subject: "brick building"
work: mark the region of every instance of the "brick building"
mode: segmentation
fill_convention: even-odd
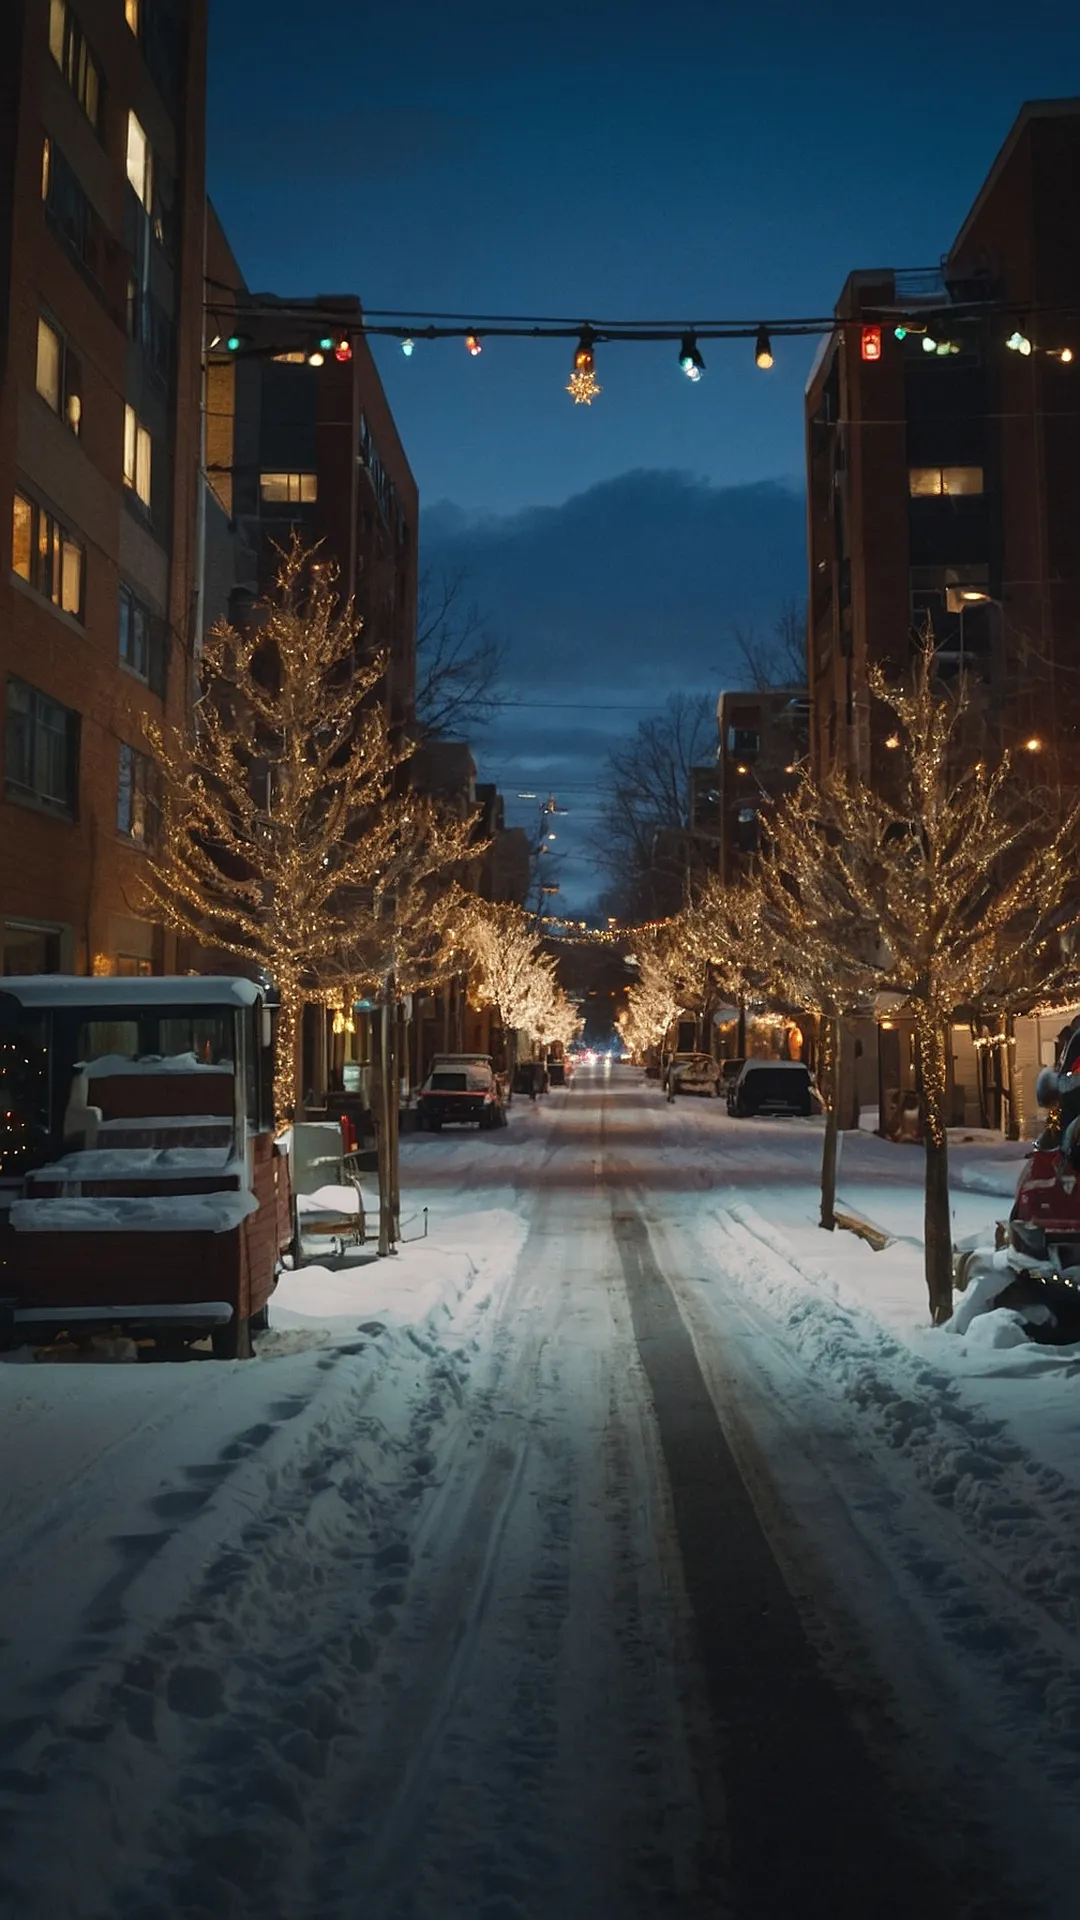
[[[761,804],[778,799],[794,788],[797,765],[805,758],[809,743],[809,705],[804,687],[788,687],[721,692],[717,710],[718,737],[717,764],[712,773],[711,828],[718,846],[715,867],[725,885],[735,885],[745,875],[759,844]]]
[[[875,733],[866,670],[874,659],[900,666],[910,655],[913,631],[932,629],[942,675],[965,669],[976,683],[974,719],[992,742],[1030,748],[1032,771],[1049,784],[1075,784],[1078,771],[1080,524],[1080,100],[1026,103],[940,268],[927,273],[867,269],[850,275],[837,305],[837,328],[822,344],[806,395],[810,596],[809,664],[815,764],[840,762],[873,779],[883,777],[883,740]]]
[[[249,292],[212,208],[208,218],[207,272],[211,290],[207,384],[207,472],[213,498],[208,505],[207,556],[215,610],[221,613],[230,571],[235,588],[252,595],[270,584],[277,562],[276,548],[287,544],[295,527],[306,542],[321,541],[340,569],[340,591],[354,599],[369,644],[386,652],[388,708],[395,723],[409,724],[414,700],[419,502],[417,489],[361,325],[363,311],[355,295],[293,300]]]
[[[158,971],[173,964],[171,941],[140,914],[140,873],[153,824],[154,782],[144,751],[143,715],[181,719],[187,702],[197,607],[197,496],[204,207],[205,0],[11,0],[4,14],[4,58],[0,66],[0,473],[5,555],[0,571],[0,695],[4,706],[0,838],[0,955],[3,971]]]
[[[839,763],[887,789],[889,723],[869,699],[868,666],[904,667],[919,632],[932,634],[940,678],[966,673],[972,693],[966,744],[972,756],[1006,747],[1053,804],[1080,788],[1080,125],[1080,100],[1031,101],[1023,107],[940,268],[921,273],[876,268],[851,274],[837,303],[837,326],[818,354],[806,395],[810,601],[808,656],[814,765]],[[957,1124],[997,1124],[1003,1120],[1002,1066],[958,1009],[950,1055],[950,1109]],[[882,1018],[878,1052],[881,1125],[892,1129],[916,1078],[911,1021]],[[1034,1077],[1046,1044],[1035,1020],[1017,1022],[1014,1126],[1032,1112]]]

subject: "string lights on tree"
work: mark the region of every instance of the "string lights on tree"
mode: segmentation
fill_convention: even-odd
[[[381,951],[382,903],[392,885],[399,902],[417,873],[431,874],[467,856],[471,824],[449,816],[406,787],[399,774],[413,747],[392,733],[382,697],[386,660],[364,647],[352,604],[338,601],[336,567],[311,555],[295,537],[256,621],[241,628],[221,621],[208,633],[202,653],[198,725],[181,732],[146,723],[162,776],[160,832],[147,875],[148,906],[172,928],[265,970],[279,991],[274,1093],[277,1119],[286,1120],[295,1102],[299,1026],[304,1000],[354,967],[357,949]]]

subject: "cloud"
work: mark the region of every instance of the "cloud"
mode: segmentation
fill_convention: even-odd
[[[722,488],[681,472],[638,470],[597,485],[554,508],[534,508],[503,518],[468,516],[450,502],[440,502],[424,512],[421,534],[421,563],[436,570],[465,568],[470,595],[508,645],[508,675],[522,689],[566,687],[568,700],[592,688],[715,685],[732,655],[726,635],[732,621],[770,621],[785,598],[805,596],[805,512],[802,493],[781,481]]]
[[[805,511],[802,493],[781,481],[722,488],[681,472],[638,470],[599,484],[555,507],[533,508],[506,517],[470,515],[450,501],[425,510],[421,528],[421,567],[467,574],[467,596],[506,645],[506,681],[513,700],[473,742],[481,778],[496,780],[508,797],[508,817],[533,827],[535,806],[516,801],[517,791],[557,792],[571,812],[559,825],[558,851],[567,906],[579,911],[605,883],[594,871],[588,843],[602,797],[603,765],[607,750],[676,691],[718,693],[738,672],[728,631],[733,621],[769,626],[785,599],[805,596]]]

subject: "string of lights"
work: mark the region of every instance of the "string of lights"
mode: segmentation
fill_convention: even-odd
[[[771,319],[722,318],[699,321],[573,321],[561,316],[475,316],[383,309],[362,313],[355,307],[313,303],[257,308],[237,292],[229,302],[206,299],[210,353],[303,362],[312,367],[352,361],[355,341],[367,337],[395,339],[408,359],[420,344],[457,339],[474,360],[483,354],[485,341],[504,339],[577,339],[566,389],[576,405],[590,405],[604,391],[597,375],[597,348],[623,344],[676,344],[678,369],[695,385],[707,371],[700,343],[752,340],[755,367],[765,373],[775,367],[774,341],[845,333],[856,336],[863,362],[881,362],[886,331],[898,345],[917,338],[925,355],[947,359],[961,354],[972,325],[994,319],[1001,321],[1003,348],[1025,359],[1038,354],[1067,367],[1074,361],[1074,349],[1060,334],[1076,316],[1074,308],[1045,309],[995,300],[913,305],[909,303],[870,308],[857,316],[782,316]],[[306,345],[263,342],[244,330],[245,319],[263,322],[270,311],[279,327],[308,329]],[[1044,342],[1037,339],[1037,320],[1045,313],[1052,331]]]

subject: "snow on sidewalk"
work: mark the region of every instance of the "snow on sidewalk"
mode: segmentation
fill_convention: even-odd
[[[439,1440],[457,1429],[470,1361],[482,1334],[491,1290],[513,1265],[527,1227],[517,1214],[471,1211],[446,1218],[434,1236],[404,1245],[396,1258],[305,1268],[283,1276],[254,1362],[135,1365],[19,1364],[25,1353],[0,1366],[0,1440],[8,1463],[3,1511],[7,1574],[0,1593],[0,1676],[5,1707],[0,1729],[0,1827],[6,1835],[0,1906],[26,1912],[27,1888],[49,1916],[95,1911],[90,1895],[115,1866],[114,1820],[120,1808],[132,1846],[164,1796],[171,1752],[183,1727],[217,1712],[252,1656],[252,1685],[278,1618],[291,1620],[298,1567],[356,1560],[358,1525],[372,1541],[373,1591],[379,1588],[379,1552],[397,1553],[419,1496],[436,1471]],[[337,1715],[348,1674],[365,1666],[362,1607],[329,1606],[321,1637],[316,1593],[310,1601],[311,1659],[303,1696],[316,1722]],[[314,1735],[306,1722],[295,1730],[295,1766],[315,1765]],[[48,1844],[58,1821],[68,1836],[62,1851]]]

